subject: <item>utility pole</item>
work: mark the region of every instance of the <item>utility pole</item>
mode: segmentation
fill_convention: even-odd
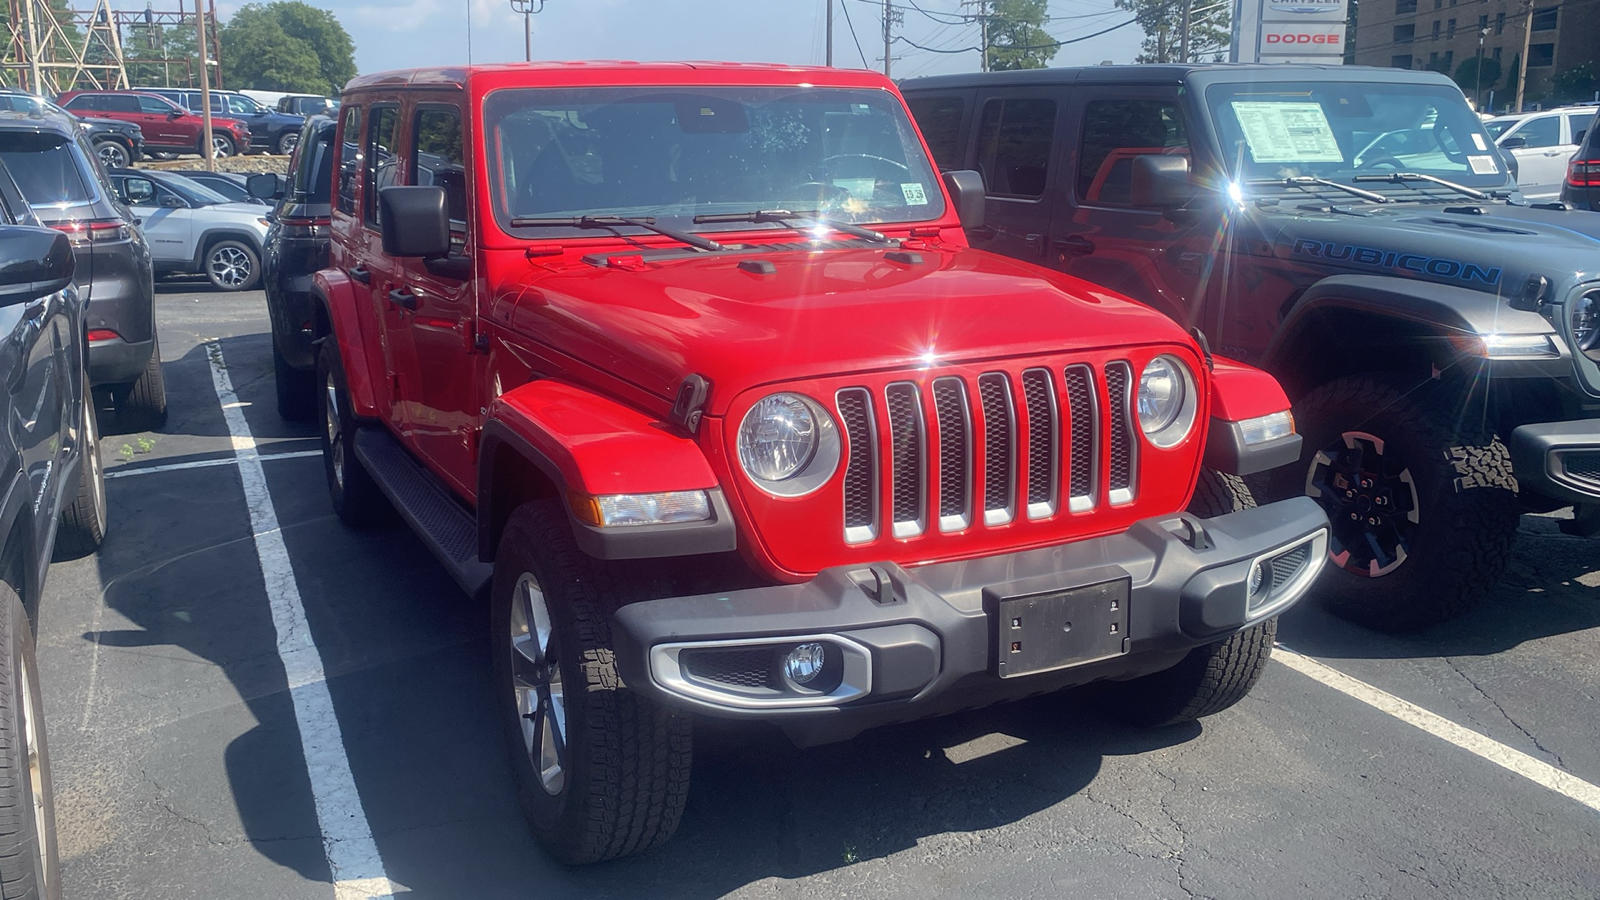
[[[825,0],[826,10],[825,16],[826,40],[826,51],[825,66],[833,68],[833,14],[834,0]]]
[[[1515,101],[1515,108],[1517,113],[1522,113],[1528,64],[1528,57],[1531,41],[1531,27],[1534,0],[1522,0],[1526,7],[1526,11],[1524,19],[1524,39],[1520,59],[1519,71]]]
[[[1474,103],[1476,112],[1482,112],[1481,95],[1481,68],[1483,57],[1484,42],[1489,28],[1480,28],[1480,34],[1477,51],[1475,67],[1475,84]]]
[[[981,55],[980,69],[984,72],[990,71],[988,23],[990,19],[990,0],[964,0],[961,4],[962,8],[975,7],[975,13],[965,17],[970,20],[976,20],[980,27],[980,43],[979,48]]]
[[[204,158],[206,171],[212,172],[216,171],[215,156],[215,146],[213,141],[208,62],[208,53],[205,16],[201,6],[201,0],[195,0],[201,89],[202,141],[201,151]],[[249,148],[238,148],[241,153]]]
[[[524,20],[525,40],[525,61],[532,62],[531,47],[532,42],[531,31],[531,19],[532,15],[542,12],[545,0],[510,0],[510,4],[514,12],[523,16]]]
[[[884,45],[884,73],[886,78],[890,76],[892,51],[892,21],[893,11],[891,5],[891,0],[883,0],[883,23]]]

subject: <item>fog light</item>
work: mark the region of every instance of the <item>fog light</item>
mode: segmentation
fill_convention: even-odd
[[[790,651],[784,661],[784,671],[789,680],[796,684],[803,685],[810,683],[820,675],[824,666],[825,648],[821,643],[812,642],[799,645]]]
[[[1249,581],[1248,596],[1254,598],[1261,588],[1264,578],[1264,572],[1262,564],[1258,562],[1251,568]]]

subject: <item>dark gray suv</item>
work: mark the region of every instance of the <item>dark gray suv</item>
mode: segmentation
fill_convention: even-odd
[[[63,114],[47,111],[36,115],[0,110],[0,157],[44,224],[68,235],[77,260],[76,282],[88,309],[89,372],[92,386],[109,390],[118,413],[119,426],[135,430],[152,430],[165,424],[167,408],[153,313],[153,276],[151,255],[137,217],[116,197],[93,149],[75,122]]]

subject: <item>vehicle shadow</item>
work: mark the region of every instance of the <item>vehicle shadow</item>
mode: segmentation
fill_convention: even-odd
[[[277,415],[274,375],[272,370],[270,335],[254,334],[218,338],[234,391],[244,405],[253,436],[259,441],[316,437],[314,425],[286,421]],[[201,342],[179,356],[164,355],[162,368],[168,399],[168,423],[152,435],[229,439],[230,433],[217,404],[211,364],[205,342]],[[119,437],[136,433],[119,422],[108,391],[102,387],[94,392],[103,437]],[[217,450],[231,452],[231,442],[218,443]]]

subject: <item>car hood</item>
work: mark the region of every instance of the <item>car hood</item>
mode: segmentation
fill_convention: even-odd
[[[695,372],[713,381],[711,414],[719,415],[736,392],[759,385],[800,379],[1164,341],[1192,347],[1194,342],[1170,319],[1136,302],[1078,279],[966,247],[918,249],[910,263],[887,259],[884,245],[856,245],[816,251],[794,243],[778,251],[697,254],[645,261],[635,257],[621,267],[576,262],[557,268],[532,267],[516,253],[506,280],[496,288],[489,315],[566,356],[579,359],[661,397],[673,397],[683,377]]]
[[[261,205],[233,202],[229,202],[196,208],[193,212],[197,221],[245,225],[258,234],[264,235],[268,226],[260,221],[270,210]]]

